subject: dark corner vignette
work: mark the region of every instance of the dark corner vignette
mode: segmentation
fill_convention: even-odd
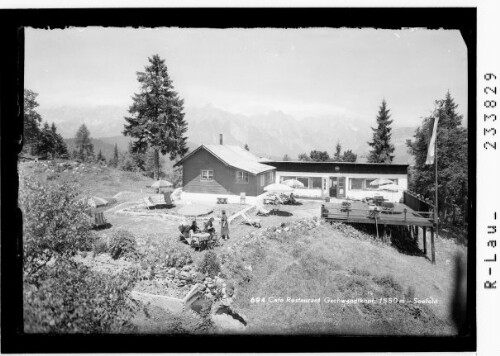
[[[0,10],[0,27],[2,42],[0,77],[1,99],[0,103],[2,184],[1,188],[2,204],[1,215],[2,227],[2,351],[6,353],[89,352],[341,352],[372,351],[381,352],[414,351],[474,351],[476,347],[475,271],[476,267],[475,241],[476,171],[476,101],[476,46],[477,24],[475,8],[412,8],[401,9],[391,8],[369,9],[332,8],[320,9],[303,8],[267,9],[189,9],[65,9],[43,10]],[[319,27],[339,27],[397,29],[409,27],[459,29],[467,46],[468,64],[468,87],[469,199],[468,203],[469,235],[467,279],[467,306],[466,321],[459,337],[385,337],[308,335],[204,336],[125,335],[47,335],[23,333],[22,248],[22,215],[17,205],[18,185],[17,157],[22,148],[24,72],[24,28],[64,28],[73,26],[146,27],[176,26],[181,27],[242,28],[265,27],[292,28]],[[463,321],[463,315],[456,318]]]

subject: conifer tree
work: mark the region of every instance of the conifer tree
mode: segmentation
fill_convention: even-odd
[[[103,155],[101,150],[99,150],[97,157],[97,162],[102,163],[100,162],[104,162],[106,161],[104,156]]]
[[[426,159],[435,118],[439,117],[436,139],[437,143],[438,183],[438,208],[441,221],[462,224],[466,214],[468,194],[468,145],[467,128],[462,126],[463,116],[457,112],[458,106],[448,91],[445,98],[435,102],[435,109],[431,116],[424,119],[421,126],[415,131],[414,140],[407,140],[408,151],[415,157],[415,164],[411,172],[409,185],[410,189],[433,201],[435,197],[435,165],[426,165]]]
[[[114,148],[113,157],[110,159],[109,164],[111,166],[116,168],[118,166],[119,160],[119,154],[117,144],[115,144]]]
[[[85,124],[82,124],[78,130],[76,134],[75,140],[76,150],[78,153],[78,158],[83,161],[90,161],[94,160],[94,148],[90,137],[90,133]]]
[[[67,146],[62,137],[57,131],[57,128],[55,124],[56,123],[52,123],[51,128],[52,138],[54,141],[54,151],[53,153],[55,157],[62,158],[68,158],[68,153]]]
[[[171,161],[178,156],[182,157],[187,151],[185,134],[187,130],[187,124],[184,119],[183,101],[175,91],[167,71],[167,67],[164,60],[157,55],[153,55],[149,60],[149,65],[145,67],[145,71],[136,73],[141,87],[139,92],[134,95],[132,104],[129,109],[130,116],[125,118],[126,122],[123,133],[136,139],[133,145],[134,152],[145,152],[149,148],[153,149],[154,161],[154,180],[158,179],[160,166],[159,154],[169,154]]]
[[[245,144],[244,148],[246,149],[244,150],[250,151],[248,144]]]
[[[53,158],[55,150],[55,142],[52,131],[48,123],[46,121],[43,126],[38,135],[36,150],[37,154],[48,157]]]
[[[286,154],[284,155],[282,160],[285,161],[290,161],[290,158],[288,154]]]
[[[372,128],[373,132],[373,137],[372,141],[368,143],[372,148],[368,157],[368,163],[391,163],[394,157],[393,153],[395,149],[391,141],[391,128],[390,126],[394,120],[390,120],[389,109],[387,109],[387,104],[384,98],[379,109],[377,120],[377,128]]]
[[[339,141],[336,146],[335,152],[333,157],[333,161],[336,162],[342,162],[343,160],[341,153],[341,145]]]
[[[24,89],[24,132],[23,136],[24,144],[24,150],[28,151],[32,154],[35,154],[36,148],[38,144],[37,142],[39,138],[40,132],[40,127],[42,120],[41,115],[35,110],[39,105],[36,99],[38,94],[28,89]]]

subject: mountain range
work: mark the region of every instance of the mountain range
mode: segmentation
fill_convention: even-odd
[[[210,105],[200,108],[187,108],[185,118],[188,124],[188,146],[191,150],[201,144],[219,144],[219,134],[223,134],[224,144],[243,146],[247,144],[253,153],[273,159],[282,159],[286,153],[293,160],[301,153],[308,153],[313,150],[327,151],[332,157],[337,143],[341,144],[343,151],[349,149],[358,155],[358,162],[366,162],[366,157],[370,149],[368,144],[373,132],[370,127],[353,118],[342,116],[318,116],[299,119],[280,111],[275,111],[260,115],[246,115],[234,113]],[[114,145],[117,144],[120,151],[126,150],[131,139],[122,135],[125,112],[122,107],[108,106],[86,107],[71,107],[67,106],[40,111],[44,120],[51,122],[55,122],[61,135],[67,138],[73,137],[81,124],[85,123],[93,138],[96,154],[100,149],[106,157],[112,157]],[[394,163],[413,163],[406,149],[406,140],[412,138],[416,127],[397,127],[393,122],[392,141],[395,147],[395,156]],[[73,147],[74,143],[68,138],[68,146]]]

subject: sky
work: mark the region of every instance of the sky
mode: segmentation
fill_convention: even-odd
[[[144,69],[150,56],[157,53],[165,60],[175,89],[184,100],[186,109],[211,105],[235,113],[250,115],[281,111],[300,119],[312,116],[339,115],[373,123],[382,99],[387,101],[395,126],[415,126],[434,109],[434,100],[444,98],[448,89],[459,106],[459,112],[466,117],[467,107],[467,50],[459,31],[415,29],[396,30],[316,28],[306,29],[190,29],[184,28],[128,29],[88,27],[51,30],[26,29],[25,72],[25,87],[39,93],[38,100],[41,109],[63,106],[93,106],[108,105],[128,108],[132,102],[131,97],[139,89],[136,72]]]

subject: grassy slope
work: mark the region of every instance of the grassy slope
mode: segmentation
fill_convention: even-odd
[[[448,334],[454,331],[448,320],[448,303],[452,283],[449,278],[452,272],[441,258],[436,267],[423,258],[402,255],[391,246],[349,238],[328,226],[320,226],[307,235],[292,234],[281,241],[273,240],[246,246],[239,257],[254,268],[250,283],[242,283],[235,304],[250,320],[250,330],[256,332],[316,332],[364,334]],[[438,299],[439,304],[431,307],[408,304],[341,305],[324,303],[316,304],[269,303],[250,303],[251,297],[279,297],[284,298],[356,298],[403,297],[412,285],[415,289],[415,296],[419,298],[433,297]],[[456,249],[455,244],[447,251],[445,246],[440,246],[442,258]]]

